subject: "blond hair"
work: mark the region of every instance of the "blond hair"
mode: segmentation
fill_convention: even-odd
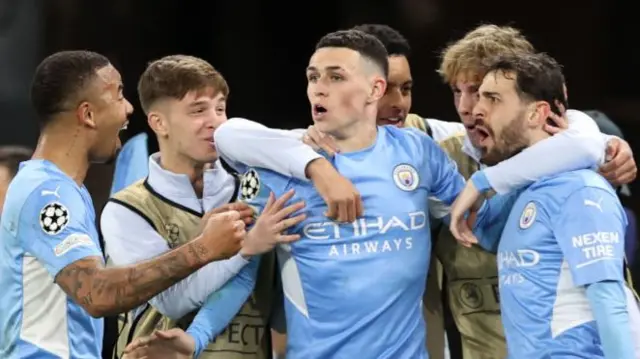
[[[438,72],[445,83],[453,84],[461,77],[468,81],[480,81],[487,70],[485,62],[494,56],[515,54],[520,52],[531,53],[535,51],[533,45],[516,29],[508,26],[482,25],[467,33],[462,39],[451,44],[442,51],[441,62]]]
[[[196,57],[184,55],[171,55],[152,62],[148,66],[140,78],[138,85],[139,100],[143,109],[146,114],[151,106],[160,99],[171,98],[179,100],[183,99],[189,92],[196,91],[204,91],[209,88],[213,88],[216,93],[222,93],[225,97],[228,96],[229,90],[228,84],[222,75],[210,64],[206,61]]]

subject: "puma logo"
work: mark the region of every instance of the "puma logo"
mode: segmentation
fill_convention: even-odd
[[[597,202],[587,199],[584,200],[584,205],[587,206],[591,206],[596,208],[602,212],[603,212],[601,205],[603,198],[601,197],[598,202]]]
[[[54,191],[48,190],[43,190],[41,191],[41,195],[44,196],[52,195],[58,198],[60,198],[59,194],[58,193],[60,186],[57,186],[55,190]]]

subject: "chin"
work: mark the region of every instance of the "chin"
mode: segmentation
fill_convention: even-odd
[[[121,146],[117,146],[108,154],[92,154],[90,160],[91,163],[100,164],[111,164],[115,163],[116,160],[121,149]]]
[[[197,158],[197,161],[202,164],[213,163],[217,161],[219,157],[217,152],[215,151],[212,153],[210,152]]]

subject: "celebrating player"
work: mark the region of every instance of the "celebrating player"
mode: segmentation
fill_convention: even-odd
[[[499,242],[485,237],[479,243],[489,250],[498,249],[500,300],[509,358],[524,358],[558,357],[635,359],[624,282],[624,237],[627,220],[623,209],[611,185],[593,170],[587,169],[571,171],[537,181],[522,192],[513,207]],[[498,58],[490,66],[479,89],[480,100],[473,110],[474,126],[481,126],[492,141],[480,140],[483,157],[493,162],[501,161],[548,137],[544,129],[548,111],[558,112],[556,101],[566,104],[563,93],[563,76],[559,65],[545,54],[520,54],[516,56]],[[467,246],[478,241],[471,233],[461,215],[466,208],[453,204],[451,230],[455,237]],[[487,189],[484,170],[470,177],[475,186],[480,192]]]
[[[138,86],[138,93],[149,124],[157,136],[160,152],[150,156],[148,177],[120,191],[113,196],[102,212],[101,227],[106,246],[106,253],[115,265],[128,265],[157,256],[189,241],[200,229],[201,219],[208,209],[215,207],[232,209],[246,214],[247,224],[252,221],[252,210],[245,204],[235,202],[239,189],[239,180],[223,168],[211,139],[216,128],[226,120],[226,101],[229,89],[225,79],[206,61],[191,56],[173,55],[152,62],[141,76]],[[176,326],[187,326],[208,295],[214,292],[247,265],[251,257],[270,251],[280,237],[271,228],[276,225],[281,231],[303,220],[303,215],[287,220],[287,214],[300,210],[304,204],[298,203],[282,209],[282,205],[290,198],[289,193],[276,203],[272,216],[262,216],[248,234],[240,253],[228,260],[211,263],[153,298],[143,307],[131,312],[119,334],[119,341],[113,354],[119,358],[127,344],[137,337],[151,334],[158,327],[167,329]],[[259,274],[256,292],[230,324],[229,329],[208,346],[206,356],[217,357],[220,353],[234,351],[252,357],[266,357],[271,354],[269,318],[273,302],[275,263],[273,255],[264,255],[261,260],[259,272],[255,256],[249,272]],[[234,331],[238,331],[244,340],[236,340]]]
[[[246,199],[263,208],[270,192],[279,194],[295,188],[297,199],[304,199],[308,218],[289,232],[301,235],[302,240],[278,249],[284,290],[288,335],[287,357],[322,358],[338,355],[346,357],[359,356],[377,358],[426,357],[424,323],[420,306],[429,260],[430,249],[427,199],[430,195],[449,205],[464,182],[444,152],[427,136],[416,131],[376,126],[377,102],[385,93],[388,56],[384,47],[375,37],[355,30],[330,33],[320,40],[307,68],[308,96],[312,105],[314,122],[325,131],[335,136],[342,151],[333,161],[339,172],[354,182],[361,192],[367,209],[365,216],[350,224],[338,224],[325,217],[326,206],[311,184],[262,169],[249,169],[243,180],[252,189],[245,191]],[[169,346],[185,355],[199,354],[202,344],[224,327],[226,313],[233,309],[234,295],[242,286],[235,279],[206,302],[186,334],[178,330],[157,333],[152,337],[137,341],[129,347],[129,355],[165,358]],[[223,156],[238,145],[221,134],[223,124],[215,134],[218,149]],[[489,205],[480,217],[490,225],[494,216]]]
[[[478,88],[486,70],[486,60],[500,54],[529,53],[534,51],[533,47],[517,29],[492,25],[482,25],[449,46],[443,52],[439,72],[446,83],[452,87],[455,106],[463,123],[449,123],[432,119],[424,119],[414,114],[409,114],[403,122],[401,115],[410,112],[411,94],[408,90],[388,90],[379,105],[378,124],[385,124],[386,114],[397,115],[392,122],[419,129],[431,135],[457,164],[459,172],[467,178],[480,169],[483,153],[477,150],[479,137],[470,114],[478,99]],[[460,339],[449,336],[451,346],[460,340],[463,357],[490,359],[507,355],[499,310],[496,256],[477,246],[467,248],[459,245],[451,235],[447,226],[439,226],[433,229],[438,234],[434,244],[434,251],[444,270],[443,290],[447,292],[448,306],[451,310]],[[411,79],[409,64],[407,60],[409,46],[399,33],[383,25],[362,25],[357,27],[376,35],[390,50],[390,83],[409,84]],[[634,179],[636,171],[635,163],[629,145],[620,139],[605,137],[608,141],[607,153],[615,156],[600,168],[613,184],[626,183]],[[575,151],[582,145],[597,142],[600,136],[592,120],[578,111],[568,110],[567,115],[571,130],[561,136],[566,137],[579,136],[570,141],[576,145],[563,145],[556,142],[557,148],[569,146]],[[545,166],[549,161],[522,160],[509,162],[515,167],[511,170],[503,168],[498,175],[492,177],[490,181],[500,187],[503,177],[507,183],[524,178],[536,178],[541,166]],[[432,266],[424,300],[428,328],[437,334],[439,321],[436,314],[441,311],[436,277]],[[333,153],[334,144],[329,136],[323,136],[311,129],[307,133],[310,141],[328,153]],[[430,353],[439,353],[438,341],[442,337],[441,333],[437,338],[429,337]],[[557,154],[555,165],[563,161],[561,153],[555,149],[548,149],[550,154]],[[557,123],[564,122],[561,118],[550,113],[550,117]]]
[[[8,189],[1,221],[0,240],[0,287],[4,290],[0,300],[0,357],[10,359],[41,358],[45,357],[100,358],[103,335],[102,316],[119,313],[133,309],[211,261],[228,258],[238,252],[245,234],[244,225],[238,213],[232,211],[212,216],[205,222],[203,231],[190,242],[154,259],[131,266],[105,268],[95,225],[95,213],[89,193],[83,184],[90,163],[108,161],[114,157],[120,145],[118,134],[125,126],[133,106],[123,97],[121,75],[104,56],[88,51],[70,51],[52,54],[37,67],[31,90],[32,101],[41,122],[41,135],[32,160],[24,162]],[[144,239],[129,237],[131,241]]]

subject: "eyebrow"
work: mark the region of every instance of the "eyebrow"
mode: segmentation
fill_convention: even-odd
[[[482,91],[481,95],[484,97],[500,97],[499,93],[490,91]]]
[[[327,71],[335,71],[342,70],[344,69],[340,66],[336,65],[331,65],[333,66],[326,66],[324,69]],[[320,70],[314,66],[308,66],[307,69],[307,71],[311,71],[316,72]]]
[[[198,100],[189,104],[189,107],[193,107],[191,108],[198,107],[203,105],[207,105],[207,101],[205,100]]]

